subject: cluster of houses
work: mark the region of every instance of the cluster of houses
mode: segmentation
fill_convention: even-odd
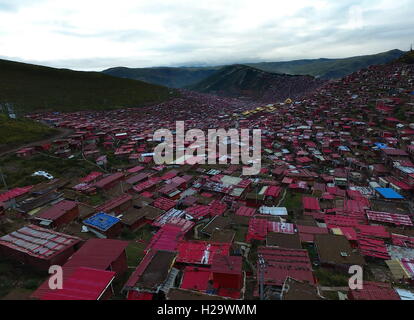
[[[99,112],[81,112],[65,114],[35,114],[33,118],[72,130],[72,134],[47,146],[42,150],[63,157],[80,155],[97,162],[97,170],[83,177],[58,178],[32,186],[10,190],[0,195],[0,211],[10,220],[9,211],[24,218],[27,224],[14,232],[0,236],[0,254],[42,270],[57,264],[63,266],[65,286],[64,290],[50,290],[47,280],[32,294],[35,299],[108,299],[116,293],[130,300],[249,299],[318,300],[327,298],[318,270],[348,278],[350,266],[362,266],[366,280],[362,289],[338,288],[338,299],[366,300],[414,300],[414,233],[412,204],[414,185],[414,127],[409,120],[414,118],[414,66],[399,64],[370,67],[337,81],[331,82],[301,100],[263,106],[235,99],[228,99],[183,91],[183,96],[156,106]],[[257,176],[243,176],[243,165],[174,164],[156,165],[153,161],[153,131],[158,128],[174,129],[177,120],[183,120],[188,128],[258,128],[262,130],[262,169]],[[138,234],[143,229],[151,231],[151,238],[145,244],[144,254],[133,271],[128,271],[127,246],[142,239],[123,240],[124,232]],[[128,272],[129,276],[119,292],[114,292],[114,283]],[[105,201],[95,206],[86,203],[83,199],[101,195]],[[31,157],[37,151],[22,149],[18,156]],[[373,271],[379,268],[387,275],[381,278]],[[111,165],[108,156],[118,159],[116,166]],[[82,291],[76,289],[81,282]]]

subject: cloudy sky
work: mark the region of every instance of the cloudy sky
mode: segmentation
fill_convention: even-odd
[[[0,57],[6,59],[81,70],[99,70],[116,66],[142,67],[155,66],[210,65],[263,61],[274,61],[322,57],[333,58],[375,53],[395,49],[407,50],[414,39],[414,0],[408,0],[254,0],[67,0],[0,0]]]

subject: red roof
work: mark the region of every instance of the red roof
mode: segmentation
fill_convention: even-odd
[[[242,268],[243,260],[241,256],[232,256],[218,255],[219,254],[215,255],[211,266],[211,270],[213,273],[232,274],[241,275],[242,271]]]
[[[265,196],[268,196],[276,198],[280,195],[282,189],[280,188],[282,187],[274,186],[269,186],[266,190],[265,192]]]
[[[249,222],[248,232],[246,237],[246,241],[249,242],[253,239],[259,240],[260,241],[265,240],[268,232],[268,220],[264,219],[251,218]]]
[[[406,226],[413,226],[413,223],[411,219],[408,215],[396,214],[384,212],[366,211],[367,216],[369,220],[380,222],[389,223],[399,226],[401,225]]]
[[[302,199],[302,203],[304,210],[320,211],[321,210],[319,204],[319,202],[317,198],[307,197],[303,197]]]
[[[108,201],[102,205],[96,208],[96,211],[101,212],[109,213],[116,208],[129,201],[132,200],[132,196],[128,194],[122,194],[122,195],[116,198],[112,199]]]
[[[12,199],[16,198],[29,192],[32,188],[32,186],[26,186],[28,187],[19,188],[15,188],[4,193],[0,194],[0,202],[6,202]]]
[[[79,267],[67,278],[63,281],[63,289],[59,290],[51,290],[42,296],[40,300],[99,300],[114,278],[116,273],[111,271],[107,271],[94,269],[91,268]]]
[[[212,217],[216,216],[220,216],[224,214],[224,213],[227,209],[227,205],[224,203],[218,200],[214,200],[209,204],[210,210],[209,212]]]
[[[295,227],[293,224],[287,223],[283,223],[271,221],[268,221],[268,232],[281,233],[290,234],[294,234],[295,232]]]
[[[363,290],[350,290],[348,295],[351,300],[400,300],[400,298],[396,291],[392,288],[390,284],[386,283],[375,282],[363,281]]]
[[[91,172],[90,174],[85,177],[79,180],[84,183],[89,183],[95,180],[99,177],[103,175],[103,173],[99,172]]]
[[[167,198],[161,197],[157,199],[151,204],[155,207],[166,211],[167,211],[175,207],[177,203],[175,201]]]
[[[100,180],[93,185],[98,188],[103,188],[108,185],[114,182],[123,178],[124,174],[120,172],[119,172],[106,177]]]
[[[216,254],[225,255],[229,255],[229,252],[231,245],[226,243],[218,243],[202,241],[181,241],[178,245],[177,252],[178,250],[178,256],[176,261],[182,263],[194,264],[209,265],[212,263],[213,259]]]
[[[386,260],[390,260],[390,256],[389,256],[387,248],[384,241],[379,239],[369,238],[371,237],[365,237],[358,234],[358,246],[362,254],[364,255]]]
[[[330,215],[326,214],[324,217],[325,223],[333,227],[335,226],[354,227],[358,225],[359,225],[359,223],[357,219],[350,217],[338,215]]]
[[[374,225],[358,225],[357,227],[358,233],[362,236],[369,237],[382,238],[386,239],[390,238],[390,234],[386,229],[384,226]]]
[[[194,219],[197,220],[199,220],[203,218],[208,215],[209,215],[211,209],[210,206],[206,205],[196,205],[188,208],[184,211],[189,215]]]
[[[128,173],[135,173],[140,171],[146,168],[142,166],[136,166],[127,170]]]
[[[186,266],[183,272],[183,276],[182,281],[180,288],[189,290],[193,290],[205,292],[208,286],[208,281],[212,279],[212,274],[210,268],[206,268],[194,267]]]
[[[257,209],[248,207],[242,206],[237,210],[236,215],[240,216],[244,216],[251,217],[256,213],[256,210]]]
[[[306,250],[294,249],[288,249],[272,247],[258,247],[258,255],[262,256],[266,266],[264,270],[264,283],[268,285],[283,286],[284,283],[287,277],[290,277],[300,281],[307,281],[312,284],[315,284],[315,280],[313,275],[312,268],[308,253]],[[259,263],[258,261],[257,270],[260,270]],[[259,279],[258,275],[257,279]]]
[[[70,277],[73,272],[80,267],[84,267],[101,270],[107,270],[111,265],[114,262],[118,259],[125,250],[128,245],[128,242],[124,241],[108,239],[90,239],[76,252],[72,256],[63,266],[63,276],[64,280]],[[33,293],[32,297],[40,298],[50,291],[48,283],[48,279]]]
[[[414,249],[414,237],[411,237],[403,235],[392,234],[391,236],[392,238],[392,244],[397,246],[406,247]]]
[[[329,233],[329,232],[327,228],[322,228],[313,226],[309,226],[297,225],[301,241],[302,242],[314,242],[314,236],[317,234],[325,234]]]
[[[58,203],[45,211],[38,215],[37,218],[54,221],[64,215],[69,211],[77,207],[78,205],[76,201],[63,200]]]
[[[145,190],[150,188],[158,184],[160,180],[160,178],[158,177],[155,177],[151,178],[147,181],[141,183],[133,187],[134,191],[138,192],[138,193]]]
[[[185,234],[193,228],[195,224],[195,222],[185,219],[177,217],[172,217],[168,222],[169,225],[171,225],[179,227],[183,233],[184,234]]]
[[[183,237],[183,233],[180,227],[168,224],[162,227],[152,238],[150,242],[145,251],[146,252],[151,250],[155,251],[160,250],[171,251],[175,251],[177,247],[178,243]]]

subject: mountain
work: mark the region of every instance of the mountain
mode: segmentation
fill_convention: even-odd
[[[317,59],[299,60],[280,62],[247,63],[247,65],[269,72],[282,73],[300,75],[311,75],[323,79],[338,79],[354,72],[372,65],[384,64],[393,61],[402,56],[404,52],[396,49],[390,51],[377,54],[338,59]]]
[[[398,59],[397,58],[397,62],[400,62],[410,64],[414,64],[414,51],[410,50],[412,51],[410,51],[406,53]]]
[[[116,67],[102,71],[105,74],[118,77],[144,81],[150,83],[156,84],[172,88],[183,88],[199,82],[216,72],[220,67],[203,68],[189,67],[181,67],[177,68],[169,67],[139,68]]]
[[[176,93],[165,87],[154,85],[139,81],[114,77],[98,72],[82,72],[63,69],[58,69],[4,60],[0,60],[0,104],[10,103],[20,112],[32,112],[44,110],[63,111],[70,111],[95,109],[110,109],[120,107],[134,107],[166,100]]]
[[[283,100],[287,98],[294,98],[299,97],[321,86],[325,82],[310,76],[298,76],[266,72],[255,68],[244,65],[235,65],[225,67],[199,83],[190,87],[189,89],[200,92],[232,97],[243,97],[265,102],[273,102]]]

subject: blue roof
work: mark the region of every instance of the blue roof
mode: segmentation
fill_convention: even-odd
[[[383,143],[379,143],[377,142],[373,144],[379,149],[385,149],[389,147],[385,144]]]
[[[403,199],[405,198],[398,193],[392,189],[390,188],[376,188],[375,190],[383,196],[384,198],[389,199]]]
[[[109,229],[114,225],[120,221],[120,219],[102,212],[100,212],[89,218],[85,220],[84,219],[84,224],[94,227],[102,231],[106,231]]]

